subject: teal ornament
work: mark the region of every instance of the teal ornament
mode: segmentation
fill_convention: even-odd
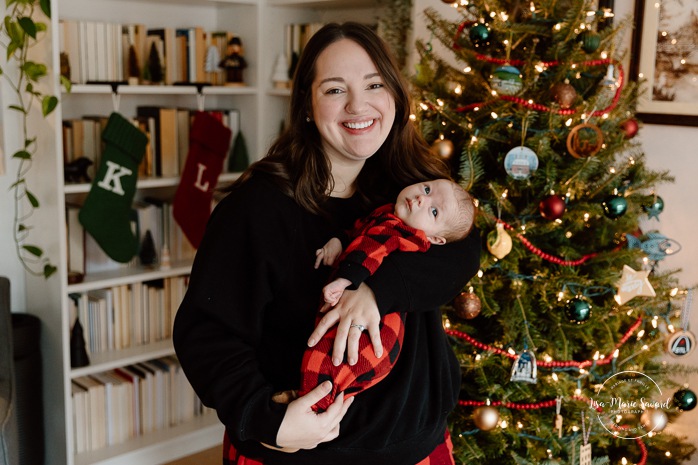
[[[649,219],[654,218],[659,220],[658,216],[663,210],[664,206],[664,202],[662,198],[658,196],[655,196],[653,202],[648,205],[643,205],[643,211],[647,212]]]
[[[475,47],[482,47],[490,45],[491,35],[491,30],[483,24],[479,23],[470,28],[469,33],[469,37],[471,41]]]
[[[513,95],[518,93],[523,87],[522,75],[519,69],[513,66],[507,65],[496,68],[490,78],[490,84],[493,90],[505,95]]]
[[[568,300],[564,309],[565,315],[571,323],[581,324],[587,321],[591,317],[592,307],[590,303],[579,297],[575,297],[575,298]]]
[[[579,35],[578,38],[582,44],[582,48],[585,52],[590,53],[597,51],[600,45],[601,40],[600,35],[596,32],[587,30]]]
[[[616,219],[624,215],[627,211],[628,205],[627,200],[623,196],[617,195],[612,195],[604,200],[602,204],[605,214],[608,218],[612,219]]]
[[[698,401],[696,395],[692,390],[688,389],[681,389],[674,394],[673,399],[674,402],[681,411],[689,411],[695,408]]]
[[[629,249],[639,248],[646,254],[649,260],[655,261],[659,261],[663,259],[667,256],[675,254],[681,250],[681,246],[678,242],[659,233],[652,232],[645,235],[643,241],[638,237],[628,233],[625,235]]]

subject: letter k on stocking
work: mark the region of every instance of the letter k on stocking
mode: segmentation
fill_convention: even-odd
[[[79,214],[79,220],[108,256],[118,262],[127,263],[138,251],[139,242],[131,228],[131,206],[136,188],[138,166],[142,160],[147,142],[147,136],[119,114],[112,113],[101,136],[106,145],[102,155],[102,159],[89,193]]]

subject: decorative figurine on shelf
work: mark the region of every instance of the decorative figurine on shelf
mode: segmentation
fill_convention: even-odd
[[[71,368],[77,368],[86,366],[90,364],[89,357],[86,350],[86,343],[84,337],[84,331],[79,319],[77,317],[71,331],[70,346]]]
[[[290,82],[288,76],[288,62],[284,53],[280,53],[277,57],[272,78],[273,83],[275,88],[280,89],[288,89]]]
[[[67,183],[72,183],[91,182],[91,178],[88,173],[88,169],[93,164],[92,160],[85,157],[80,157],[70,162],[64,164],[64,181]]]
[[[243,85],[243,70],[248,66],[242,54],[242,44],[239,37],[234,37],[229,40],[227,47],[226,55],[223,60],[219,63],[219,67],[225,70],[226,74],[226,85],[231,86],[236,86]]]

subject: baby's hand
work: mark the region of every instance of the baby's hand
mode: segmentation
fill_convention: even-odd
[[[323,295],[324,301],[332,306],[336,305],[342,296],[344,291],[351,283],[349,280],[342,278],[338,278],[333,281],[327,284],[323,289]]]
[[[342,246],[341,241],[337,238],[332,238],[320,249],[316,250],[316,259],[314,267],[315,269],[319,268],[320,264],[323,264],[331,267],[342,252]]]

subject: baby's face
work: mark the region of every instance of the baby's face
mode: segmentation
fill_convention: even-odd
[[[438,236],[457,218],[457,201],[451,181],[441,179],[411,185],[402,190],[398,196],[394,213],[409,226],[423,230],[427,236]]]

